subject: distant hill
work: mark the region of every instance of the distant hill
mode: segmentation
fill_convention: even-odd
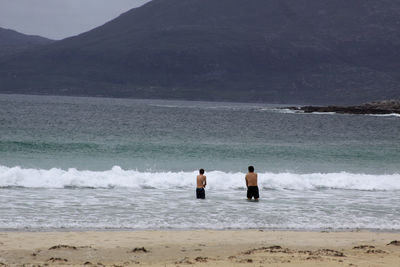
[[[354,104],[383,99],[400,98],[400,1],[396,0],[178,0],[154,0],[140,7],[133,9],[104,25],[81,35],[40,47],[0,61],[0,92],[150,98],[176,98],[181,99],[323,104]]]
[[[53,42],[53,40],[38,36],[27,35],[8,29],[0,28],[0,57],[17,53],[29,48],[35,47],[41,45],[49,44]]]

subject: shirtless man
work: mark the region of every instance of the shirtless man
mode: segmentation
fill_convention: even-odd
[[[205,199],[205,189],[204,189],[206,186],[206,177],[204,174],[204,169],[200,169],[199,171],[199,175],[197,175],[197,180],[196,197],[199,199]]]
[[[254,168],[253,166],[249,166],[248,168],[248,172],[245,177],[247,189],[247,196],[248,200],[252,200],[253,196],[256,201],[259,199],[259,191],[257,182],[258,178],[258,177],[257,173],[254,172]]]

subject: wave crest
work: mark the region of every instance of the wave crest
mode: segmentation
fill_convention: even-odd
[[[54,168],[48,170],[42,169],[31,169],[18,167],[10,167],[0,166],[0,187],[5,188],[85,188],[127,188],[162,189],[191,188],[195,186],[195,177],[198,171],[188,172],[141,172],[133,170],[124,170],[118,166],[114,166],[111,170],[103,171],[97,171],[79,170],[72,168],[65,170]],[[330,189],[363,190],[382,190],[391,191],[400,190],[400,174],[375,175],[369,174],[359,174],[343,172],[333,173],[315,173],[307,174],[285,173],[267,173],[259,173],[259,186],[265,189],[280,190],[307,190]],[[207,173],[208,185],[207,187],[212,190],[236,190],[239,188],[245,188],[244,183],[244,173],[230,173],[219,171],[212,171]]]

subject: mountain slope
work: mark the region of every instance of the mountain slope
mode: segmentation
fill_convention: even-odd
[[[17,53],[22,51],[26,49],[41,45],[49,44],[53,42],[52,40],[38,36],[27,35],[8,29],[0,28],[0,57]]]
[[[238,101],[257,101],[290,103],[322,103],[349,104],[400,97],[400,2],[395,0],[251,0],[154,0],[143,6],[129,11],[116,19],[89,32],[42,47],[2,61],[0,69],[0,92],[87,95],[151,98],[173,98]]]

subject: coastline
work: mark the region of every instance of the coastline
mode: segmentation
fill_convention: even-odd
[[[163,231],[159,230],[149,231],[113,231],[105,231],[26,232],[4,231],[0,232],[0,266],[125,266],[367,266],[397,266],[400,259],[400,248],[399,243],[388,245],[393,241],[400,240],[400,233],[388,232],[357,231],[347,232],[332,232],[253,230],[199,230]]]

